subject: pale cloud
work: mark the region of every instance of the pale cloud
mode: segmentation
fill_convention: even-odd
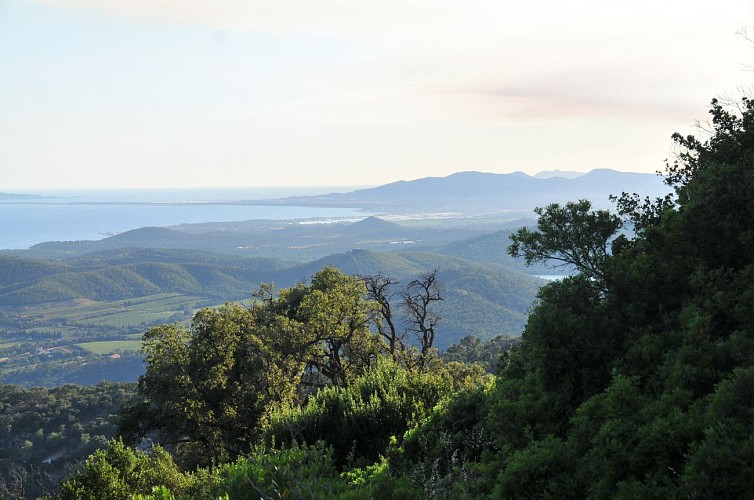
[[[727,0],[715,3],[695,1],[640,1],[616,5],[586,0],[575,1],[339,0],[193,0],[37,0],[51,5],[87,9],[154,22],[205,25],[218,29],[338,38],[352,44],[357,56],[344,67],[332,68],[310,83],[331,88],[320,102],[286,102],[280,110],[301,108],[303,121],[310,110],[327,109],[331,120],[336,109],[342,109],[343,120],[349,123],[360,110],[365,113],[361,120],[409,120],[418,115],[425,116],[425,106],[434,106],[440,121],[457,115],[460,106],[483,120],[568,114],[637,114],[682,117],[702,88],[707,94],[724,91],[721,84],[736,85],[740,64],[752,60],[749,49],[734,33],[739,26],[754,21],[749,1]]]
[[[582,0],[273,0],[27,0],[30,4],[125,21],[124,40],[133,26],[170,32],[199,27],[216,36],[199,56],[167,36],[166,46],[87,46],[85,55],[27,61],[12,68],[19,81],[12,122],[0,123],[9,144],[1,160],[17,166],[9,182],[23,187],[25,178],[75,186],[110,182],[159,184],[161,178],[193,186],[208,182],[208,168],[214,184],[369,184],[470,169],[496,171],[519,170],[612,168],[656,170],[667,153],[670,133],[704,115],[706,102],[751,77],[740,68],[753,60],[751,48],[734,33],[743,25],[754,25],[751,0],[601,2]],[[283,55],[265,53],[277,41],[288,47]],[[339,51],[320,56],[332,41]],[[255,46],[258,32],[271,36]],[[45,175],[45,165],[55,165],[55,173]]]
[[[406,0],[278,0],[272,1],[248,0],[196,0],[192,1],[170,0],[36,0],[49,5],[75,8],[92,9],[120,16],[161,23],[187,23],[207,25],[220,29],[285,33],[298,33],[358,37],[366,36],[376,31],[383,32],[387,29],[403,30],[417,27],[417,22],[435,23],[445,21],[458,20],[458,14],[468,18],[469,6],[459,1],[440,0],[432,2]]]

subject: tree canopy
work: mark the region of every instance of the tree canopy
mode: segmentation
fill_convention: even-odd
[[[576,202],[569,202],[562,206],[558,204],[551,204],[543,208],[539,207],[534,210],[538,216],[537,231],[532,231],[527,228],[522,228],[510,236],[511,243],[508,249],[509,254],[514,257],[524,257],[527,264],[544,263],[555,261],[590,278],[603,282],[606,278],[606,263],[610,254],[609,242],[622,227],[622,221],[618,216],[607,210],[591,211],[591,203],[587,199]]]
[[[705,140],[677,135],[672,136],[681,153],[667,169],[666,182],[675,189],[675,197],[652,200],[626,194],[616,198],[618,215],[592,210],[586,202],[540,209],[537,231],[522,230],[513,236],[510,251],[532,261],[553,257],[574,266],[580,273],[542,288],[519,348],[507,357],[494,395],[488,402],[487,425],[504,457],[496,460],[499,474],[490,479],[496,494],[505,497],[535,497],[555,493],[561,498],[648,497],[713,497],[739,498],[747,495],[754,459],[750,445],[754,438],[753,401],[747,381],[754,369],[754,322],[750,313],[754,308],[754,197],[754,103],[744,98],[738,108],[726,108],[717,101],[712,101],[710,136]],[[633,232],[614,238],[611,252],[607,244],[623,224]]]
[[[134,444],[147,435],[175,451],[181,465],[205,465],[214,458],[235,456],[248,452],[259,438],[261,427],[274,409],[298,404],[324,386],[344,389],[374,366],[380,353],[390,352],[392,359],[403,367],[422,372],[434,356],[432,342],[438,319],[430,305],[441,298],[436,270],[411,282],[402,292],[412,307],[407,320],[420,334],[419,349],[401,341],[389,345],[386,335],[371,330],[372,322],[386,320],[378,311],[380,306],[367,291],[368,279],[346,275],[329,265],[314,275],[309,285],[302,284],[274,293],[273,285],[262,285],[250,306],[228,303],[216,309],[200,309],[188,328],[179,324],[165,325],[149,329],[143,336],[143,351],[147,367],[138,384],[140,401],[124,409],[119,429],[127,443]],[[400,321],[390,316],[389,321]]]

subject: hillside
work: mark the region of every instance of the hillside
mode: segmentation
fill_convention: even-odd
[[[47,261],[15,257],[4,256],[0,255],[0,289],[5,286],[30,281],[59,273],[65,272],[69,267],[65,264],[55,261]]]
[[[445,299],[438,305],[437,310],[443,319],[438,328],[437,347],[444,349],[468,335],[474,335],[483,339],[488,339],[500,334],[519,336],[525,325],[527,311],[543,281],[516,270],[473,262],[462,258],[434,253],[415,252],[378,253],[362,250],[354,250],[346,253],[333,255],[307,264],[294,267],[278,274],[281,284],[292,284],[314,274],[325,265],[332,265],[347,274],[364,275],[380,274],[394,278],[405,283],[432,269],[439,269],[438,278],[443,287]]]
[[[248,299],[261,282],[274,282],[277,288],[288,287],[307,280],[324,266],[333,265],[345,273],[364,275],[381,273],[405,283],[425,272],[436,268],[445,291],[445,299],[437,308],[444,319],[438,331],[437,347],[444,348],[470,334],[486,339],[500,334],[519,335],[524,326],[528,307],[543,282],[519,271],[491,264],[477,263],[455,256],[421,252],[396,252],[384,253],[358,250],[332,255],[304,264],[297,264],[271,259],[261,259],[182,251],[133,249],[100,252],[59,262],[6,257],[0,288],[0,308],[11,315],[16,311],[37,311],[49,320],[67,319],[67,309],[54,304],[76,299],[102,304],[144,297],[184,296],[190,305],[199,300],[209,303]],[[84,311],[76,307],[69,310],[71,317],[91,318],[91,305]],[[173,300],[168,303],[171,311],[188,309]]]
[[[13,258],[4,258],[3,271],[0,275],[0,306],[21,306],[74,299],[88,299],[94,301],[109,301],[165,293],[178,293],[212,298],[218,301],[235,300],[248,297],[251,290],[261,282],[271,281],[273,271],[286,267],[282,262],[271,259],[244,259],[195,253],[140,250],[132,250],[109,253],[103,252],[61,262]]]

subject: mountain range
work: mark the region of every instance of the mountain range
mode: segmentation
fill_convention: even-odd
[[[446,177],[430,177],[408,181],[399,181],[376,187],[344,193],[334,193],[323,195],[290,197],[277,200],[267,200],[252,203],[267,204],[344,207],[353,207],[386,212],[455,211],[466,214],[482,211],[497,210],[530,210],[537,206],[555,202],[573,201],[586,198],[599,207],[609,206],[608,196],[628,192],[653,197],[662,196],[670,190],[656,174],[623,172],[607,169],[595,169],[588,173],[574,177],[575,172],[567,172],[564,177],[548,171],[541,177],[534,177],[521,172],[506,174],[485,173],[473,171],[455,173]]]

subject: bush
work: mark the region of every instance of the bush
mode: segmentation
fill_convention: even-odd
[[[338,466],[371,464],[386,452],[391,436],[402,437],[406,431],[424,419],[439,402],[451,395],[456,387],[472,383],[470,374],[459,369],[454,372],[447,368],[441,368],[432,373],[422,373],[410,372],[389,359],[381,359],[375,366],[344,389],[332,387],[324,389],[314,396],[302,407],[288,407],[273,413],[264,435],[268,443],[291,443],[296,442],[315,443],[321,440],[334,449],[335,462]],[[484,379],[480,369],[475,380]]]

